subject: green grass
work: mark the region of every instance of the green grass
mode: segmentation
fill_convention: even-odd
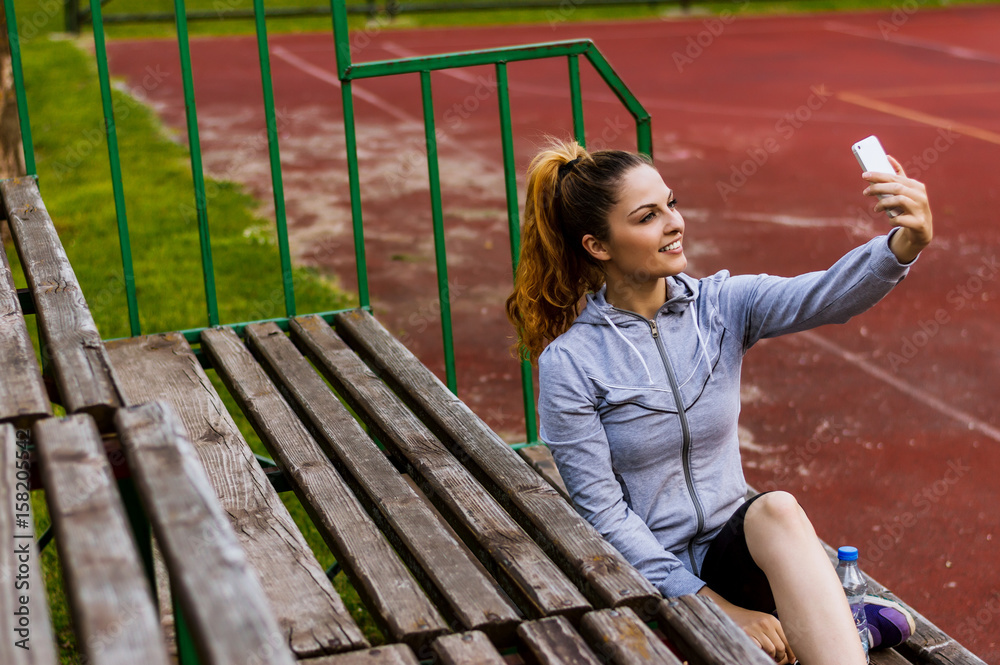
[[[107,339],[129,335],[116,223],[106,149],[103,141],[100,98],[92,60],[72,42],[37,38],[23,43],[24,68],[41,191],[102,335]],[[190,212],[193,193],[187,151],[170,141],[153,113],[124,94],[114,92],[116,114],[143,332],[166,331],[206,325],[197,229]],[[277,249],[274,239],[273,223],[254,216],[258,203],[233,183],[208,181],[208,205],[222,321],[241,321],[284,316]],[[48,547],[41,558],[63,663],[77,663],[78,657],[62,590],[61,572],[56,547]],[[353,307],[355,299],[337,290],[312,271],[298,268],[294,274],[298,311],[303,313]],[[324,567],[335,560],[292,493],[281,496]],[[382,638],[342,574],[334,583],[368,636],[377,643]],[[237,423],[256,453],[267,453],[245,419],[237,417]],[[41,492],[32,500],[40,534],[49,522]],[[25,286],[14,249],[5,247],[19,286]],[[232,414],[240,413],[213,372],[212,377]]]

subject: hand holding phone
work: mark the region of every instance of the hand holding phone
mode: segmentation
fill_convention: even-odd
[[[852,145],[852,151],[864,171],[884,173],[895,175],[896,173],[879,141],[876,136],[872,135]],[[900,208],[890,208],[885,211],[890,218],[894,218],[903,212]],[[881,194],[880,199],[889,195]]]

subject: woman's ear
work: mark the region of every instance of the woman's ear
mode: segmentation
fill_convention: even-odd
[[[600,261],[608,261],[611,257],[606,244],[589,233],[582,238],[582,245],[587,252],[596,259]]]

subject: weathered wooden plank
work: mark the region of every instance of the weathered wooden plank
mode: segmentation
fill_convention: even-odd
[[[113,371],[95,323],[75,275],[33,178],[17,178],[0,182],[0,192],[19,257],[35,302],[40,323],[42,351],[50,360],[62,400],[67,412],[92,414],[103,431],[110,427],[114,409],[123,404],[115,384]]]
[[[248,345],[307,425],[344,478],[428,592],[457,624],[467,630],[480,629],[501,642],[512,640],[519,615],[466,551],[461,542],[452,537],[436,513],[399,473],[309,363],[274,323],[250,325],[246,330]]]
[[[448,630],[448,626],[337,472],[331,463],[233,330],[223,328],[204,331],[200,339],[214,367],[272,455],[287,475],[292,486],[369,610],[391,640],[404,642],[417,650]]]
[[[183,423],[249,561],[258,575],[288,644],[299,658],[366,647],[367,643],[262,470],[183,336],[179,332],[114,341],[107,346],[128,403],[135,404],[161,400],[171,405]]]
[[[115,421],[144,508],[168,566],[173,592],[183,611],[196,645],[201,662],[223,665],[244,665],[266,650],[271,665],[291,665],[296,661],[285,643],[256,574],[252,571],[180,421],[167,405],[151,403],[118,411]]]
[[[419,661],[408,647],[400,644],[382,646],[360,651],[356,651],[337,655],[299,661],[301,665],[419,665]]]
[[[428,496],[509,595],[531,616],[566,614],[576,617],[591,607],[585,598],[517,524],[492,498],[462,465],[363,363],[320,317],[293,318],[291,325],[293,336],[340,394],[370,427],[382,443],[392,450]],[[522,467],[533,473],[520,459]]]
[[[901,655],[894,649],[875,651],[870,653],[870,665],[909,665],[909,661]]]
[[[659,609],[660,628],[685,659],[694,665],[730,665],[735,662],[744,665],[773,665],[773,661],[709,598],[699,595],[689,595],[662,601]]]
[[[681,665],[681,661],[660,638],[655,635],[648,627],[629,607],[594,611],[584,616],[581,622],[580,631],[595,652],[601,657],[602,661],[616,665],[642,665],[656,663],[667,665]]]
[[[528,660],[539,665],[599,665],[600,661],[570,624],[565,617],[558,616],[524,623],[518,629],[518,636],[528,651],[526,655]]]
[[[890,591],[880,583],[864,572],[869,592],[898,602],[914,616],[916,630],[907,642],[897,647],[897,651],[910,662],[929,665],[986,665],[983,661]],[[837,551],[825,543],[822,543],[833,565],[837,564]]]
[[[559,493],[568,501],[571,501],[567,488],[557,469],[553,456],[547,445],[541,444],[524,447],[518,450],[519,456],[523,459]]]
[[[595,604],[603,606],[630,606],[644,616],[662,599],[656,589],[584,520],[567,501],[520,458],[479,418],[368,313],[358,310],[337,315],[337,330],[387,384],[392,387],[430,429],[539,543]]]
[[[0,663],[7,665],[54,665],[57,661],[50,618],[46,602],[46,590],[40,572],[40,554],[36,545],[28,486],[26,439],[18,436],[10,424],[0,424],[0,525],[0,540],[4,545],[0,549],[0,636]]]
[[[168,649],[168,656],[175,662],[177,655],[176,625],[175,621],[173,600],[167,566],[158,544],[154,538],[152,543],[153,563],[154,567],[155,593],[160,619],[160,624]]]
[[[20,305],[15,285],[5,251],[0,246],[0,422],[12,422],[19,427],[28,426],[34,420],[52,414],[51,407],[39,366]]]
[[[472,631],[464,633],[454,634],[440,637],[433,642],[431,646],[435,657],[435,662],[439,665],[504,665],[504,660],[485,634],[480,631]]]
[[[167,665],[168,659],[152,596],[97,427],[90,415],[78,414],[65,419],[46,419],[37,422],[34,427],[45,488],[79,646],[89,663]]]

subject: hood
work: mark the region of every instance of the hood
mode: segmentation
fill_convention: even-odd
[[[636,314],[617,309],[606,301],[607,283],[595,293],[587,295],[587,304],[584,310],[573,323],[584,324],[610,326],[621,340],[626,344],[637,357],[643,367],[650,385],[654,383],[648,366],[642,355],[631,341],[619,329],[617,325],[628,322],[634,322]],[[698,291],[698,281],[682,273],[678,275],[666,278],[668,297],[657,313],[683,314],[690,305],[694,309]],[[708,364],[710,377],[712,373],[712,366],[698,322],[697,310],[691,318],[698,341],[698,347]]]
[[[633,316],[615,308],[606,301],[606,283],[597,292],[587,294],[587,303],[585,309],[577,318],[574,323],[598,325],[611,325],[633,320]],[[668,293],[668,298],[660,309],[660,313],[682,313],[696,299],[699,285],[697,280],[683,273],[678,275],[666,278]]]

